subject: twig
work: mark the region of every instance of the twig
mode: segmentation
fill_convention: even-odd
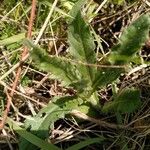
[[[130,127],[131,125],[137,121],[139,120],[136,120],[126,125],[120,125],[122,124],[116,125],[118,124],[111,123],[98,119],[91,117],[77,110],[72,110],[71,113],[72,115],[78,118],[89,121],[98,125],[105,128],[118,129],[116,130],[121,129],[132,131],[137,132],[137,129],[144,129],[150,127],[148,126],[142,126]],[[146,117],[140,118],[141,119],[148,117],[148,115],[144,116]]]
[[[17,91],[12,89],[11,87],[7,86],[5,82],[1,81],[0,80],[0,84],[3,85],[6,90],[8,90],[12,91],[18,95],[19,95],[27,99],[29,99],[29,100],[34,102],[39,105],[43,107],[45,107],[45,104],[42,103],[37,101],[34,99],[30,97],[29,96]],[[7,94],[7,93],[6,92],[6,94]]]
[[[77,110],[72,110],[71,114],[81,119],[90,121],[97,124],[98,125],[103,126],[101,127],[106,127],[114,129],[123,128],[124,128],[125,130],[126,126],[118,125],[111,123],[105,122],[105,121],[93,118]]]
[[[25,61],[29,56],[29,54],[26,55],[21,59],[22,60],[17,63],[10,69],[4,74],[0,77],[0,81],[1,81],[11,73],[17,68],[21,65],[21,63]]]
[[[21,66],[19,66],[16,74],[16,77],[13,84],[12,89],[10,93],[11,94],[7,94],[7,103],[6,108],[4,112],[3,118],[0,124],[0,129],[3,129],[4,126],[7,118],[8,112],[9,112],[12,99],[13,95],[14,95],[14,91],[16,88],[20,78],[21,72],[22,71]],[[36,4],[36,0],[32,0],[32,7],[30,17],[28,28],[27,37],[28,38],[30,39],[31,37],[32,31],[32,27],[35,15]],[[21,56],[21,62],[25,56],[28,55],[28,49],[25,45],[23,52]]]

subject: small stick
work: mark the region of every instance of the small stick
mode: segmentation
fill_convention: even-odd
[[[8,115],[10,109],[12,98],[14,94],[14,90],[15,90],[18,84],[20,77],[22,69],[21,66],[19,66],[16,74],[16,77],[13,84],[12,89],[10,93],[11,94],[7,94],[7,103],[6,108],[4,112],[2,121],[0,123],[0,129],[3,129]],[[32,33],[32,28],[35,16],[36,2],[36,0],[32,0],[32,7],[30,17],[29,23],[28,27],[27,38],[31,39]],[[21,56],[21,63],[23,59],[27,54],[28,56],[28,50],[27,46],[25,46]]]

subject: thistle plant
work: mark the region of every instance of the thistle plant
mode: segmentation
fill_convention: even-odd
[[[113,47],[109,55],[105,57],[105,61],[100,64],[97,62],[95,50],[95,43],[90,28],[84,19],[81,13],[81,6],[84,5],[85,0],[79,0],[72,9],[70,13],[72,17],[69,21],[68,33],[69,53],[69,58],[58,56],[49,56],[46,51],[34,45],[31,41],[27,40],[25,42],[26,45],[31,48],[30,54],[35,66],[36,67],[43,71],[50,72],[50,79],[56,79],[61,82],[62,86],[76,90],[76,94],[72,96],[54,97],[48,105],[44,108],[35,116],[31,120],[29,119],[26,120],[26,126],[27,130],[30,126],[30,131],[40,138],[45,139],[48,137],[48,130],[53,126],[54,122],[68,114],[73,110],[78,110],[87,114],[90,114],[95,111],[99,111],[107,113],[109,112],[113,113],[113,112],[122,114],[123,113],[131,113],[135,111],[141,104],[140,97],[140,91],[134,87],[126,88],[116,91],[112,97],[111,101],[103,106],[100,105],[100,98],[98,95],[98,90],[104,87],[109,84],[111,84],[120,77],[121,73],[125,73],[128,67],[130,62],[135,55],[141,48],[148,38],[149,34],[150,22],[150,15],[146,14],[141,16],[128,27],[124,30],[121,36],[117,45]],[[20,145],[20,147],[25,144],[24,149],[36,149],[36,146],[29,144],[29,142],[23,139]],[[36,133],[33,131],[38,131]]]

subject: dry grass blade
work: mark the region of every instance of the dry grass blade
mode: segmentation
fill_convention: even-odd
[[[11,90],[10,95],[7,95],[7,105],[3,115],[3,119],[0,124],[0,129],[3,129],[5,123],[7,118],[8,112],[9,112],[11,103],[10,103],[12,100],[12,98],[14,94],[14,90],[16,89],[18,82],[20,78],[21,72],[22,70],[20,66],[19,67],[17,71],[16,76],[16,77],[13,84],[12,88],[12,92]],[[27,38],[31,38],[32,32],[32,27],[35,16],[36,2],[36,0],[32,0],[32,6],[30,18],[28,28]],[[26,47],[25,46],[22,54],[21,59],[22,60],[28,53],[28,48]]]
[[[30,1],[18,0],[19,1],[2,0],[0,10],[0,109],[0,149],[20,149],[24,150],[29,149],[34,150],[40,148],[41,144],[37,141],[32,143],[33,138],[31,134],[53,145],[65,150],[74,149],[131,149],[144,150],[149,148],[150,131],[149,126],[150,106],[150,62],[150,54],[149,50],[150,46],[149,30],[146,38],[137,52],[124,63],[114,63],[115,59],[125,61],[126,57],[116,54],[117,49],[112,49],[116,44],[121,42],[120,38],[126,29],[141,16],[150,12],[150,4],[149,0],[68,0],[55,0],[51,1],[43,0],[38,1],[34,0]],[[132,106],[135,99],[136,103],[139,98],[141,103],[138,108],[129,112],[125,111],[123,113],[119,111]],[[131,88],[139,90],[139,94],[136,98],[127,96],[133,94],[133,90],[127,94],[120,94],[123,90]],[[64,64],[62,69],[57,74],[59,77],[63,75],[64,70],[66,70],[65,77],[71,81],[67,84],[63,84],[64,76],[60,78],[55,75],[53,70],[60,68]],[[48,65],[41,58],[36,64],[37,58],[33,59],[32,52],[38,54],[38,49],[40,49],[39,58],[47,55],[46,62],[50,62],[53,66]],[[88,144],[83,147],[86,140],[103,137],[105,141]],[[130,40],[132,45],[146,34],[142,30],[143,36],[136,36],[125,38]],[[106,106],[111,106],[114,101],[123,105],[114,105],[113,109],[104,113]],[[134,48],[128,49],[129,44],[123,47],[130,53]],[[71,49],[70,45],[71,41],[74,45],[72,51],[73,56],[70,53]],[[68,35],[68,32],[72,33],[72,41]],[[25,42],[24,38],[32,44],[30,46]],[[141,26],[137,31],[145,29]],[[84,49],[82,53],[77,50]],[[80,17],[75,17],[76,12]],[[18,127],[12,126],[13,122]],[[77,51],[79,55],[75,58]],[[25,136],[26,130],[29,134]],[[84,29],[88,27],[88,32]],[[147,25],[145,20],[143,24]],[[48,147],[45,149],[54,149]],[[124,2],[119,5],[120,1]],[[69,22],[74,19],[73,23]],[[18,128],[21,133],[17,132]],[[84,3],[81,8],[82,1]],[[55,66],[55,58],[57,63]],[[90,78],[86,77],[90,74]],[[116,100],[117,98],[123,101]],[[71,30],[68,29],[72,26]],[[110,56],[114,53],[113,57]],[[68,67],[73,66],[74,68]]]

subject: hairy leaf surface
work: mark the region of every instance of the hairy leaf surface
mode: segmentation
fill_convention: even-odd
[[[93,84],[93,90],[96,90],[98,86],[99,87],[103,87],[107,85],[108,84],[110,84],[120,76],[120,74],[124,72],[124,69],[122,68],[111,68],[107,67],[109,68],[99,69],[98,70],[96,74],[96,77]]]
[[[113,112],[127,113],[131,113],[135,111],[140,105],[141,103],[140,98],[140,94],[139,90],[133,88],[131,89],[127,88],[129,89],[125,89],[119,93],[115,96],[113,101],[109,102],[104,105],[103,110],[105,112],[111,112],[115,111]]]
[[[70,62],[65,59],[65,58],[53,56],[49,56],[45,51],[46,50],[41,49],[38,47],[34,45],[29,41],[25,41],[25,44],[30,47],[34,49],[31,50],[31,56],[34,61],[39,69],[47,72],[51,72],[52,73],[51,78],[57,79],[61,81],[62,81],[63,84],[66,85],[72,84],[77,82],[77,83],[81,81],[81,76],[75,65],[74,65]]]
[[[72,9],[70,14],[73,18],[70,22],[68,34],[68,38],[70,46],[69,52],[73,57],[76,60],[86,64],[95,64],[96,62],[96,58],[94,50],[95,48],[94,40],[90,32],[90,30],[88,26],[81,15],[81,7],[84,1],[83,0],[79,0]],[[81,65],[80,62],[77,66],[79,70],[82,74],[85,79],[89,79],[88,80],[90,84],[92,82],[94,78],[95,68],[87,65]]]
[[[36,116],[26,120],[25,124],[26,128],[27,129],[33,134],[38,137],[44,140],[44,139],[48,138],[48,134],[49,128],[53,128],[53,123],[61,118],[64,118],[66,114],[70,113],[71,111],[75,109],[80,111],[86,114],[90,113],[92,116],[94,112],[90,107],[90,104],[86,102],[87,103],[83,104],[84,103],[82,99],[80,99],[75,96],[64,96],[66,97],[62,97],[54,98],[53,101],[44,108],[40,110],[40,111]],[[39,148],[23,138],[21,138],[21,143],[20,141],[19,147],[23,150],[29,149],[36,150]],[[90,111],[92,110],[93,112]]]
[[[132,56],[139,50],[146,41],[148,39],[150,23],[150,18],[149,14],[145,14],[147,15],[143,15],[139,18],[124,31],[120,39],[120,40],[119,44],[115,46],[110,54],[109,58],[110,62],[110,65],[113,67],[114,63],[116,65],[127,65],[128,62],[132,60]],[[95,78],[93,86],[93,87],[95,91],[97,87],[101,87],[103,86],[111,83],[119,77],[121,73],[122,73],[126,70],[122,68],[110,68],[109,69],[109,65],[108,68],[100,69],[98,68]]]
[[[47,138],[49,134],[48,134],[50,127],[52,127],[55,121],[56,121],[61,118],[64,118],[65,114],[69,113],[70,110],[65,110],[61,108],[57,105],[53,103],[51,103],[46,106],[48,107],[43,108],[36,116],[31,118],[31,119],[26,120],[25,124],[27,129],[33,134],[38,137],[44,140]],[[23,138],[21,138],[20,141],[19,146],[21,150],[24,150],[28,149],[37,150],[38,148],[37,146],[32,144],[28,141]]]
[[[145,43],[149,36],[150,20],[150,14],[145,14],[147,15],[143,15],[140,17],[129,26],[123,33],[120,39],[120,40],[119,44],[112,49],[112,52],[110,56],[110,61],[114,64],[123,64],[129,61],[130,61],[131,57],[141,48],[144,43]]]

